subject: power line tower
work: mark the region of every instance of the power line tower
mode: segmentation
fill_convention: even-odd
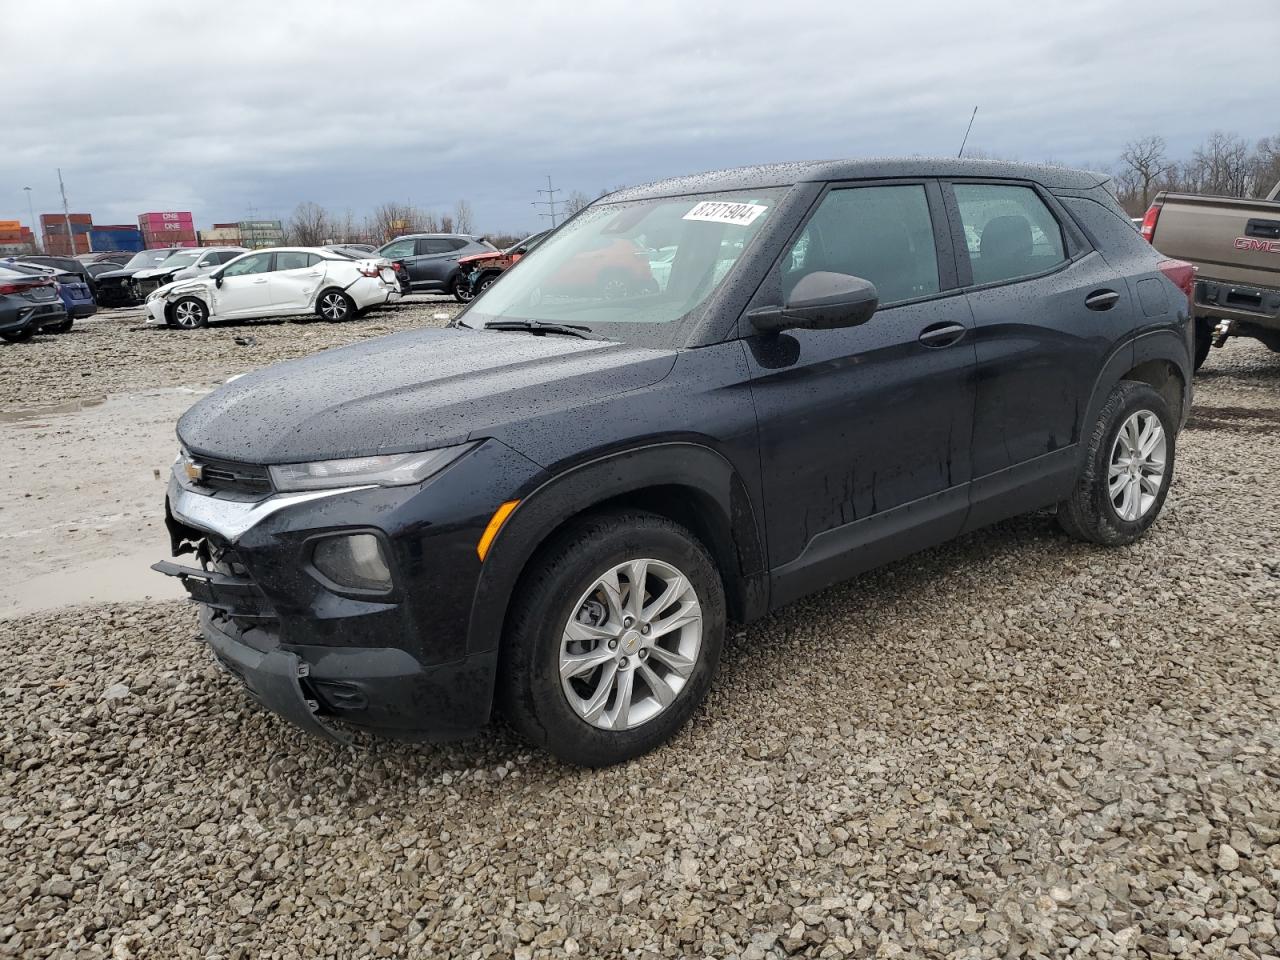
[[[554,195],[562,191],[552,186],[552,179],[549,174],[547,177],[548,188],[544,189],[539,189],[537,193],[547,195],[548,200],[542,200],[531,202],[536,206],[547,206],[549,211],[540,212],[540,216],[550,218],[553,230],[557,224],[557,215],[556,206],[558,202]]]

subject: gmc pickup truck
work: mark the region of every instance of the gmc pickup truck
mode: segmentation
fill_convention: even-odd
[[[1194,301],[1195,318],[1195,368],[1202,366],[1212,346],[1222,346],[1230,336],[1243,336],[1257,339],[1274,351],[1280,352],[1280,200],[1280,182],[1265,200],[1168,193],[1157,194],[1141,225],[1142,235],[1164,255],[1196,264],[1198,271]]]

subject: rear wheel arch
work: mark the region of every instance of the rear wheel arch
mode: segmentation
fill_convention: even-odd
[[[1117,345],[1103,363],[1086,403],[1082,404],[1075,440],[1079,443],[1090,434],[1112,392],[1121,381],[1134,380],[1151,384],[1167,398],[1177,424],[1181,425],[1189,411],[1188,387],[1193,361],[1182,335],[1170,328],[1140,334]]]
[[[689,443],[666,443],[608,456],[556,475],[523,499],[504,524],[483,564],[469,623],[469,653],[497,647],[516,591],[537,556],[565,529],[591,513],[633,510],[663,516],[690,530],[712,555],[724,584],[729,615],[740,622],[762,616],[767,606],[767,581],[761,532],[745,486],[727,459],[707,447]]]

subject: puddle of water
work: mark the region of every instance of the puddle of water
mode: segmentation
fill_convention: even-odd
[[[7,423],[18,422],[29,419],[82,412],[83,410],[102,405],[108,397],[104,396],[72,401],[66,403],[36,408],[19,408],[0,411],[0,423]]]
[[[167,550],[153,548],[136,554],[104,558],[53,573],[40,575],[21,582],[7,584],[0,593],[0,618],[8,618],[91,603],[121,602],[176,599],[186,596],[186,592],[176,578],[164,576],[150,569],[150,565],[158,560],[167,558]]]
[[[111,406],[132,405],[134,401],[173,395],[201,396],[210,392],[209,388],[180,386],[169,388],[164,388],[137,393],[115,394],[80,399],[60,404],[31,408],[11,408],[0,411],[0,423],[16,423],[36,419],[42,419],[65,415],[72,415],[105,405]]]

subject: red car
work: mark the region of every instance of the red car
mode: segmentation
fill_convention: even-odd
[[[455,291],[455,297],[461,302],[468,302],[498,279],[501,274],[544,238],[550,231],[545,231],[533,235],[504,250],[493,253],[475,254],[459,258],[460,279]]]

